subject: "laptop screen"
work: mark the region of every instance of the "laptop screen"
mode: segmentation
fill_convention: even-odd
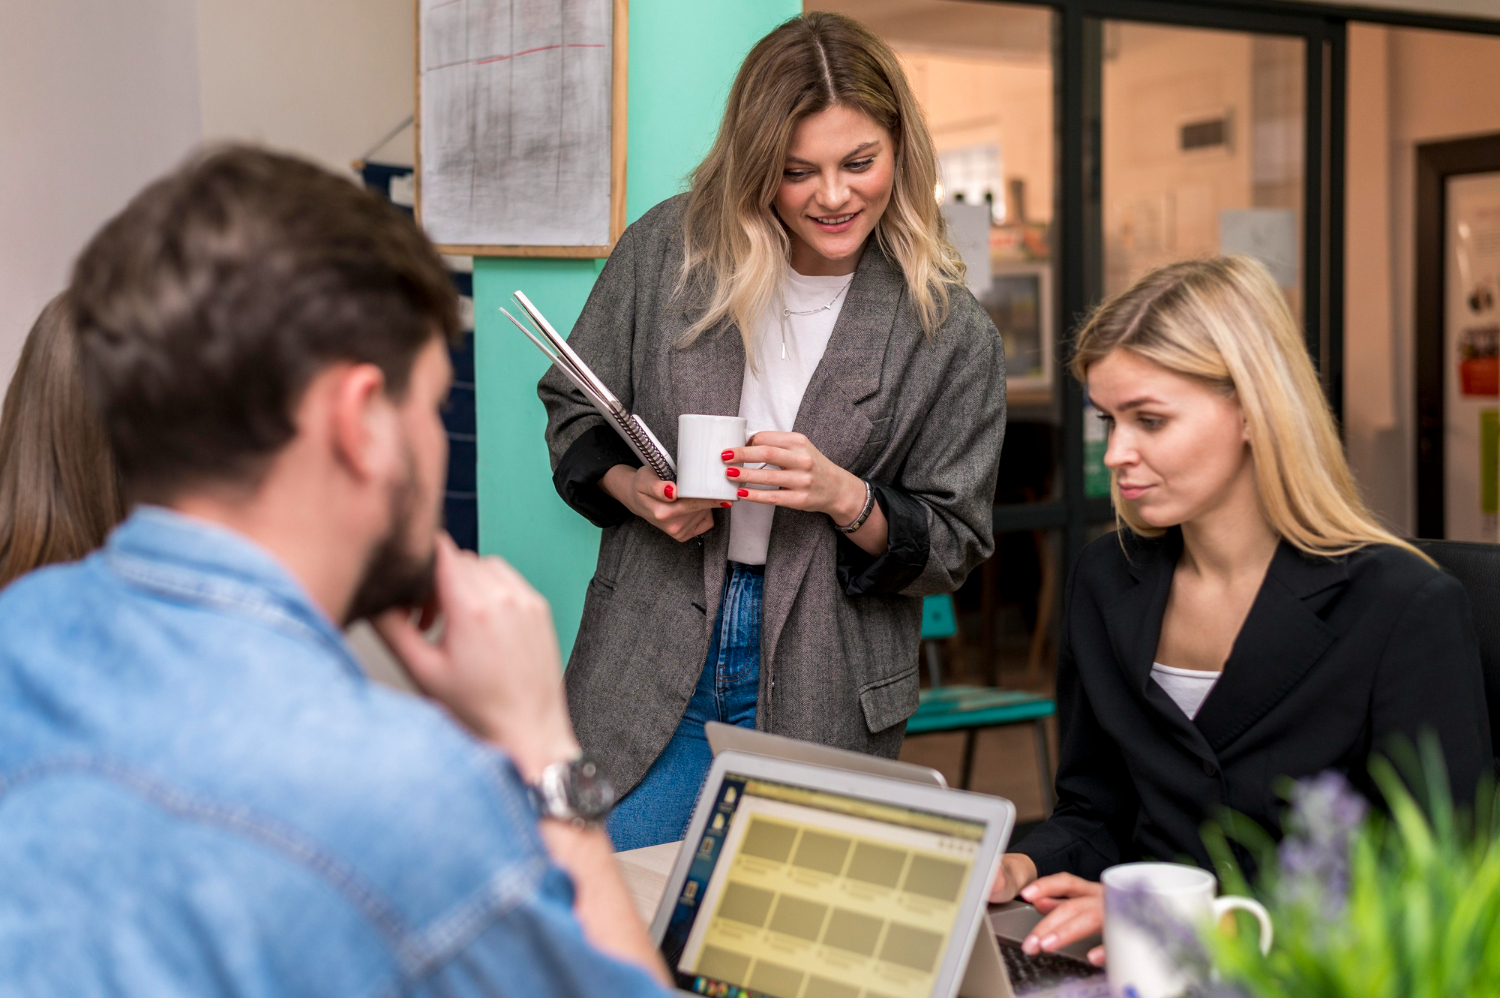
[[[680,988],[700,994],[734,998],[929,998],[954,933],[967,881],[986,829],[984,823],[726,772],[700,839],[683,844],[695,852],[663,938],[662,950]]]

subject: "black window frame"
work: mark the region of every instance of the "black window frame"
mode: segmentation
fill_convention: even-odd
[[[1092,532],[1115,519],[1109,498],[1088,498],[1084,489],[1083,388],[1065,372],[1080,321],[1103,295],[1101,155],[1102,22],[1112,20],[1301,37],[1306,40],[1304,221],[1303,244],[1306,341],[1337,420],[1343,422],[1345,170],[1347,87],[1347,25],[1352,21],[1400,27],[1500,35],[1500,20],[1282,0],[967,0],[974,3],[999,2],[1050,8],[1053,14],[1056,143],[1054,227],[1056,357],[1062,413],[1061,495],[1044,502],[996,505],[992,519],[995,532],[1047,529],[1061,530],[1063,565],[1070,567]],[[1060,601],[1068,572],[1056,573]]]

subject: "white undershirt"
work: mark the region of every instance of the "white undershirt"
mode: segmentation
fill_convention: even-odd
[[[821,309],[852,281],[852,275],[833,277],[807,277],[788,269],[782,287],[782,305],[774,305],[755,332],[755,363],[747,356],[738,415],[746,418],[749,436],[761,431],[791,432],[807,386],[824,353],[847,293],[827,309],[813,314],[782,317],[782,307],[796,312]],[[765,564],[774,510],[772,506],[740,501],[730,511],[729,560],[752,565]]]
[[[1167,666],[1160,663],[1152,663],[1152,677],[1190,719],[1195,718],[1203,703],[1223,673],[1218,671],[1189,670]]]

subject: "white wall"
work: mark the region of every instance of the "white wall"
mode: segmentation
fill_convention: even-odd
[[[414,3],[410,0],[197,0],[197,40],[202,83],[203,134],[207,140],[238,139],[259,142],[305,155],[343,171],[411,113],[414,102]],[[380,151],[381,162],[412,163],[412,133],[410,128]]]
[[[146,182],[175,164],[200,139],[201,122],[193,0],[44,0],[0,0],[0,135],[5,137],[0,158],[0,390],[7,385],[24,337],[41,306],[64,286],[74,257],[90,235]]]
[[[147,182],[172,168],[201,140],[248,140],[295,152],[347,173],[351,164],[410,114],[413,103],[413,0],[41,0],[0,0],[0,265],[0,393],[8,384],[23,341],[37,312],[65,284],[74,257],[92,234]],[[355,646],[376,678],[401,687],[405,680],[368,628],[354,633]],[[379,161],[412,163],[413,134],[409,128],[379,150]]]
[[[72,261],[90,235],[141,187],[179,162],[201,140],[249,140],[297,152],[347,173],[351,164],[411,113],[413,102],[413,3],[407,0],[61,0],[0,0],[0,135],[6,138],[0,160],[0,392],[7,385],[25,335],[43,304],[64,286]],[[412,131],[408,129],[380,150],[379,160],[396,163],[412,162]]]

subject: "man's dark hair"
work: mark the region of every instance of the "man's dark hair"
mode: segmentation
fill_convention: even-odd
[[[437,253],[411,218],[382,199],[309,162],[249,147],[226,147],[197,156],[172,174],[150,185],[92,239],[75,265],[72,298],[86,388],[102,417],[128,489],[135,500],[166,501],[185,487],[212,482],[255,483],[271,456],[295,436],[294,410],[307,386],[320,370],[339,361],[376,364],[383,371],[389,396],[402,398],[417,354],[435,337],[458,334],[457,298]]]

